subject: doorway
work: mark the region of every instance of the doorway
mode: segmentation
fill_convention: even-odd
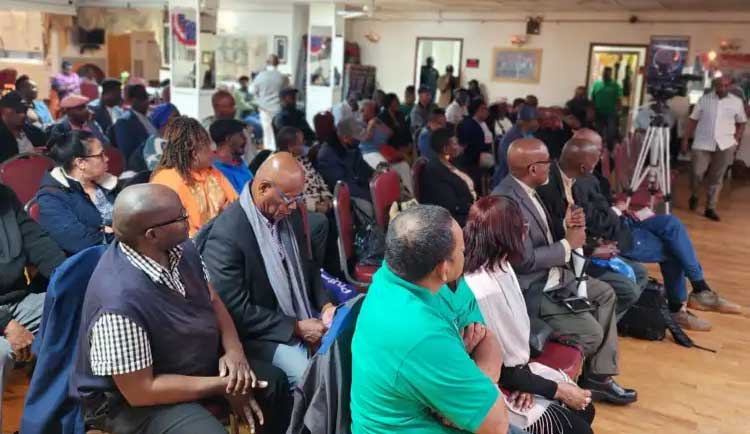
[[[623,90],[622,109],[626,116],[620,116],[621,122],[620,131],[628,131],[637,113],[637,109],[643,105],[645,78],[644,74],[648,45],[606,44],[592,43],[590,46],[588,67],[586,81],[589,92],[596,81],[600,80],[604,67],[611,67],[613,71],[613,80],[617,82]]]

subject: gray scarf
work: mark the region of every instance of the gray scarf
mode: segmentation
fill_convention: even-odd
[[[277,228],[286,260],[286,268],[277,249],[279,242],[272,232],[267,220],[255,206],[250,191],[251,182],[246,184],[240,195],[239,201],[248,219],[260,248],[267,275],[273,289],[282,312],[286,315],[301,320],[309,319],[314,317],[310,303],[300,260],[300,254],[295,235],[290,222],[286,219],[277,223]]]

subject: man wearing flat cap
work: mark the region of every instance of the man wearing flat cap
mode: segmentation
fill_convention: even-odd
[[[110,142],[109,138],[105,133],[96,120],[93,119],[92,114],[88,106],[90,99],[84,96],[76,94],[70,94],[62,99],[60,106],[65,115],[48,129],[48,135],[51,140],[62,136],[71,131],[78,130],[88,131],[105,146],[109,146]]]
[[[20,153],[43,153],[46,142],[46,137],[43,131],[27,122],[27,112],[30,106],[23,99],[20,93],[13,91],[5,95],[0,100],[0,162],[4,161]]]

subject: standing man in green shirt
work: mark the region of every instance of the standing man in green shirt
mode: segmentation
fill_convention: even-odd
[[[619,138],[619,115],[623,93],[622,87],[612,79],[612,73],[613,71],[611,67],[605,67],[603,71],[602,79],[595,82],[591,90],[590,96],[595,108],[596,118],[596,126],[601,136],[605,138],[606,145],[611,152],[617,139]]]
[[[505,434],[509,428],[505,402],[497,387],[502,362],[499,342],[482,324],[483,320],[472,294],[462,284],[455,293],[445,284],[460,278],[464,263],[464,244],[461,229],[446,210],[437,206],[418,205],[401,212],[390,224],[387,232],[384,264],[375,275],[361,310],[352,342],[352,371],[351,404],[353,434],[435,434],[463,432]]]

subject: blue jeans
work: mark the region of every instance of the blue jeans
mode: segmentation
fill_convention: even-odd
[[[685,276],[691,281],[698,281],[704,279],[703,271],[696,254],[690,238],[684,225],[679,219],[672,215],[658,215],[641,222],[628,219],[629,225],[632,231],[633,245],[629,251],[621,253],[626,257],[635,261],[647,263],[659,263],[666,288],[668,301],[673,304],[684,303],[687,299],[688,294],[685,282]]]
[[[309,358],[307,348],[301,341],[297,343],[289,345],[283,344],[279,344],[273,356],[272,364],[282,370],[286,373],[291,391],[300,382],[305,371],[308,365]]]
[[[253,128],[253,137],[257,140],[262,139],[263,135],[263,130],[259,115],[260,114],[254,113],[245,117],[243,120]]]

